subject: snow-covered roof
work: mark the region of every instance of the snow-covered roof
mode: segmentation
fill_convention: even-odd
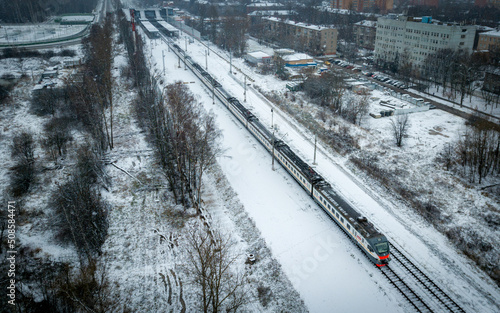
[[[313,58],[314,57],[307,55],[309,54],[301,53],[294,53],[296,54],[287,55],[283,56],[283,60],[288,61],[295,61],[308,60],[312,60]]]
[[[266,17],[263,19],[271,20],[269,21],[279,22],[304,28],[315,30],[334,29],[334,27],[327,27],[316,25],[308,24],[300,22],[297,22],[289,20],[283,20],[279,18],[273,17]]]
[[[248,14],[250,16],[271,16],[280,15],[285,16],[298,14],[294,11],[286,10],[256,10],[258,11],[254,11]]]
[[[366,20],[362,20],[362,21],[355,23],[355,25],[371,27],[376,27],[377,23],[376,21]]]
[[[252,3],[247,5],[247,7],[270,7],[272,6],[277,7],[281,7],[284,5],[279,3],[265,2],[260,2],[258,3]]]
[[[278,54],[293,54],[295,51],[291,49],[283,48],[281,49],[275,49],[274,52]]]
[[[500,37],[500,30],[491,30],[493,31],[489,31],[481,33],[480,32],[480,36],[487,36],[496,37]]]
[[[262,51],[256,51],[254,52],[247,53],[248,55],[253,57],[257,59],[268,58],[272,57],[266,53]]]

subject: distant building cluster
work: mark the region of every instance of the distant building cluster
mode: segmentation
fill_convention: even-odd
[[[382,12],[386,12],[393,9],[394,4],[394,0],[333,0],[331,3],[333,9],[340,9],[356,11],[360,12],[363,11],[372,11],[376,9],[380,10]]]

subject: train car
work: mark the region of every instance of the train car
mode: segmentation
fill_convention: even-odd
[[[370,222],[334,191],[328,183],[319,183],[313,189],[313,198],[334,221],[348,234],[370,259],[373,262],[378,266],[385,266],[390,260],[389,245],[386,237],[377,230]]]
[[[287,145],[283,141],[279,140],[260,122],[258,118],[237,99],[224,90],[216,80],[199,65],[186,57],[188,65],[206,86],[212,89],[219,99],[270,153],[274,153],[274,157],[283,167],[315,201],[343,230],[369,258],[375,264],[380,267],[389,263],[390,257],[389,244],[386,237],[375,228],[367,219],[354,209],[351,205],[335,192],[329,184],[310,166],[305,162]],[[183,50],[174,44],[179,54],[183,54]]]

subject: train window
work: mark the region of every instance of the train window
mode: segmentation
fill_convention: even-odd
[[[344,220],[342,216],[340,219],[343,224],[344,222]]]
[[[350,230],[351,226],[350,228],[350,224],[347,224],[347,229]]]
[[[335,213],[337,218],[339,218],[339,213],[337,212]]]

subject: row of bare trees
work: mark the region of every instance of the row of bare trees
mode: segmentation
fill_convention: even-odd
[[[153,145],[175,201],[185,206],[200,206],[203,175],[221,151],[218,144],[221,132],[216,128],[214,114],[206,114],[185,85],[180,83],[169,84],[160,89],[162,83],[149,76],[141,36],[136,37],[137,46],[130,45],[129,57],[131,70],[138,92],[135,109],[140,126],[147,130],[150,141]],[[213,227],[200,223],[188,228],[183,237],[184,260],[180,267],[186,275],[189,283],[195,286],[196,312],[235,312],[249,301],[248,277],[245,271],[239,271],[237,262],[241,261],[240,254],[235,252],[235,243],[230,234],[225,234]],[[131,35],[124,21],[120,28],[124,43],[129,40],[124,37]]]
[[[111,70],[113,61],[112,46],[113,15],[108,14],[105,20],[104,25],[94,24],[91,29],[89,36],[83,41],[83,45],[86,58],[85,63],[85,69],[82,84],[77,84],[78,99],[81,101],[82,109],[87,118],[86,123],[88,124],[94,138],[100,145],[102,150],[113,149],[113,80]]]
[[[203,174],[220,152],[217,144],[220,137],[220,131],[216,128],[214,115],[205,113],[189,91],[187,87],[180,82],[161,87],[161,83],[148,75],[149,71],[147,66],[141,37],[137,35],[135,48],[133,53],[129,52],[130,65],[139,93],[136,103],[136,111],[141,126],[148,130],[152,142],[156,148],[157,154],[167,179],[175,201],[186,207],[198,205],[201,201],[201,191]],[[124,38],[133,35],[124,27],[119,27]],[[126,21],[122,20],[121,24],[125,25]]]
[[[468,127],[455,143],[450,144],[446,146],[438,157],[438,161],[444,165],[448,169],[454,169],[464,177],[468,179],[470,183],[476,183],[481,184],[486,177],[491,176],[498,176],[500,173],[500,136],[498,131],[493,129],[482,127],[477,125]]]
[[[154,85],[143,91],[137,102],[137,107],[140,118],[149,131],[156,149],[175,201],[186,207],[196,205],[201,201],[202,178],[206,169],[213,161],[218,152],[216,144],[220,134],[215,125],[214,115],[210,114],[205,114],[185,85],[178,83],[165,86],[163,95]]]

